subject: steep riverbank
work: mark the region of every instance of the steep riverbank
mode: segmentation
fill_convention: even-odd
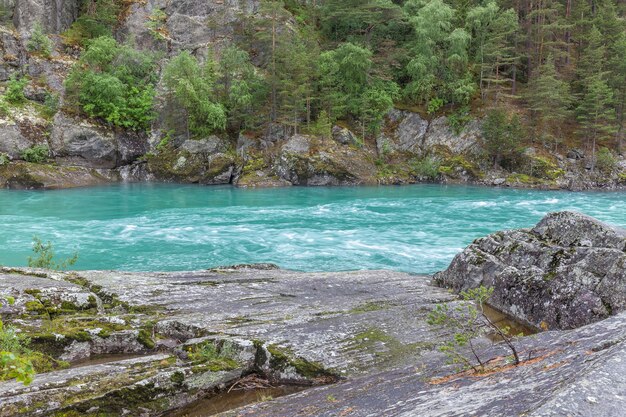
[[[0,382],[1,415],[75,416],[129,413],[133,415],[155,416],[228,388],[250,374],[270,384],[306,384],[310,390],[274,400],[270,399],[222,415],[288,416],[375,415],[408,415],[445,416],[473,413],[492,416],[505,414],[560,415],[576,410],[584,415],[609,416],[623,408],[625,305],[624,292],[626,231],[568,212],[548,216],[533,229],[510,232],[510,236],[533,235],[509,260],[518,273],[514,279],[493,267],[510,245],[509,239],[494,240],[497,234],[477,242],[466,250],[471,253],[493,241],[492,253],[484,262],[461,254],[446,274],[474,286],[475,276],[462,274],[466,270],[507,281],[510,294],[532,290],[536,265],[550,263],[543,254],[571,253],[572,260],[555,265],[555,275],[543,284],[558,289],[539,291],[525,297],[523,306],[545,306],[548,299],[594,291],[611,309],[570,322],[542,324],[530,319],[514,299],[501,298],[497,282],[494,304],[541,328],[574,328],[546,332],[516,341],[523,362],[516,366],[508,362],[506,348],[480,337],[473,346],[489,365],[487,373],[458,372],[436,348],[452,336],[446,329],[427,324],[427,315],[440,302],[457,303],[455,294],[430,284],[430,277],[383,271],[335,273],[302,273],[280,270],[271,265],[243,266],[184,273],[139,273],[96,271],[70,273],[3,268],[0,274],[0,294],[17,298],[15,304],[2,308],[2,320],[30,335],[34,347],[43,353],[53,371],[36,376],[33,385],[26,387],[14,382]],[[59,370],[71,363],[102,354],[140,354],[143,356]],[[615,284],[609,295],[585,276],[610,275]],[[577,310],[567,303],[550,303],[550,317],[564,317]],[[577,287],[569,291],[567,270],[577,270]],[[598,255],[612,261],[598,264],[588,261]]]

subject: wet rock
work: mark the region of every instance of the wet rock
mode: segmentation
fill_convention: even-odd
[[[603,223],[585,215],[573,212],[550,213],[532,229],[523,229],[496,233],[477,240],[455,258],[448,269],[435,275],[434,280],[437,284],[461,291],[483,285],[494,288],[494,294],[490,301],[493,306],[537,327],[553,329],[571,329],[603,319],[626,309],[626,231]]]

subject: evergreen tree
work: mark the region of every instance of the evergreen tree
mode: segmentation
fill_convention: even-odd
[[[555,134],[555,145],[562,139],[562,126],[571,114],[570,108],[573,102],[573,98],[571,94],[569,84],[559,78],[555,65],[554,58],[550,55],[544,64],[538,68],[530,82],[527,97],[529,103],[535,119],[538,123],[539,129],[542,132],[550,135]]]
[[[488,91],[492,89],[496,90],[496,101],[497,101],[501,85],[507,82],[512,81],[510,77],[505,76],[505,71],[509,71],[519,58],[515,52],[513,40],[518,28],[518,18],[513,9],[501,10],[495,1],[490,1],[485,4],[474,7],[467,12],[466,23],[468,29],[472,35],[471,49],[474,62],[478,69],[478,84],[484,101]]]
[[[586,79],[587,84],[585,93],[583,96],[577,109],[578,119],[583,125],[583,131],[586,136],[587,146],[591,148],[592,156],[592,171],[595,166],[595,158],[596,146],[599,141],[608,137],[614,132],[614,125],[615,115],[613,105],[613,93],[601,74],[598,74]]]
[[[171,97],[178,107],[184,111],[186,123],[186,133],[188,138],[193,134],[197,136],[203,136],[226,129],[226,110],[223,105],[216,101],[213,93],[216,76],[215,71],[215,63],[210,57],[203,67],[188,51],[184,51],[169,61],[163,72],[163,82]]]

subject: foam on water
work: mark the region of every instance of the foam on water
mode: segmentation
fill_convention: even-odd
[[[445,268],[455,254],[476,238],[497,230],[533,226],[546,212],[566,209],[577,210],[618,225],[626,226],[626,193],[576,193],[427,185],[401,187],[303,188],[247,190],[224,187],[137,184],[48,192],[0,190],[0,264],[18,266],[25,265],[34,235],[53,242],[60,256],[69,256],[74,250],[80,253],[77,269],[166,270],[192,270],[239,263],[272,262],[284,268],[308,271],[371,269],[391,269],[419,273],[430,273]]]

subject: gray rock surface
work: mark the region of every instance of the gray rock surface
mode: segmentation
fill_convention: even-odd
[[[96,168],[114,169],[120,166],[129,164],[147,152],[149,148],[148,141],[145,135],[132,132],[126,132],[122,131],[118,133],[67,116],[59,112],[55,117],[50,141],[52,153],[60,164]]]
[[[622,314],[573,331],[549,332],[523,339],[519,344],[525,355],[533,358],[518,366],[501,365],[503,351],[496,348],[489,351],[495,362],[500,361],[500,368],[480,376],[455,373],[444,361],[442,357],[435,354],[421,357],[413,365],[358,378],[334,385],[316,388],[268,402],[256,404],[220,414],[219,417],[276,417],[303,417],[307,416],[326,417],[349,416],[359,417],[388,416],[400,417],[523,416],[541,417],[552,416],[577,416],[612,417],[621,416],[626,408],[626,314]]]
[[[16,27],[21,33],[27,34],[31,32],[35,24],[39,23],[48,31],[54,33],[60,33],[68,28],[74,21],[78,15],[80,3],[78,0],[15,0],[15,7],[13,13],[13,20]]]
[[[18,125],[12,121],[6,120],[0,120],[0,153],[6,153],[12,159],[19,159],[22,151],[33,146],[33,142],[22,134]]]
[[[458,155],[472,153],[479,145],[479,140],[481,136],[480,121],[475,119],[471,121],[457,133],[452,128],[449,124],[448,118],[444,116],[436,118],[430,121],[416,113],[394,109],[387,116],[386,131],[377,138],[377,145],[379,154],[391,151],[395,152],[415,154],[441,153]]]
[[[532,229],[527,229],[499,232],[477,240],[454,259],[448,269],[435,275],[434,280],[437,284],[461,291],[483,285],[494,288],[494,295],[490,301],[493,306],[538,327],[553,329],[570,329],[594,322],[626,310],[626,231],[603,223],[585,215],[573,212],[550,213]]]
[[[294,135],[282,147],[274,163],[274,169],[277,177],[294,185],[318,186],[337,185],[349,185],[375,183],[374,177],[376,169],[368,152],[353,149],[349,147],[342,146],[333,140],[324,139],[301,135]]]

